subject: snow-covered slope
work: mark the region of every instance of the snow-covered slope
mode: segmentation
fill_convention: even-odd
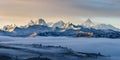
[[[54,23],[52,27],[54,28],[58,27],[59,28],[64,28],[65,23],[62,21],[57,21],[59,22]]]
[[[14,25],[10,24],[12,25],[8,25],[4,26],[2,30],[5,31],[9,31],[9,32],[13,31],[16,27],[15,23]]]
[[[65,29],[69,30],[70,29],[76,30],[80,30],[80,27],[74,27],[77,26],[71,23],[66,23],[65,25]]]
[[[43,20],[45,19],[39,19],[38,21],[38,25],[48,26],[47,25],[47,23]]]
[[[49,22],[46,24],[50,27],[52,27],[54,23],[53,22]]]
[[[31,20],[28,24],[27,26],[30,27],[28,26],[36,25],[40,25],[47,26],[47,23],[43,20],[45,19],[40,19],[36,21]]]
[[[32,25],[34,26],[30,26],[26,28],[22,28],[16,27],[13,32],[13,36],[24,36],[22,37],[28,36],[35,33],[38,34],[36,33],[41,33],[45,32],[52,31],[52,28],[46,26],[40,25]]]
[[[86,34],[88,37],[89,33],[92,33],[92,36],[90,37],[99,37],[114,38],[120,38],[120,30],[117,28],[109,24],[110,25],[104,24],[98,24],[94,23],[89,19],[86,21],[81,25],[76,25],[72,23],[68,22],[69,23],[65,23],[62,21],[60,21],[52,25],[54,26],[50,27],[49,27],[47,23],[42,19],[38,19],[40,20],[34,22],[34,21],[31,20],[29,24],[21,27],[11,26],[12,25],[8,26],[5,26],[2,32],[2,29],[0,35],[13,36],[27,37],[30,36],[77,36],[81,37],[82,34],[82,37],[86,37]],[[9,31],[12,30],[11,32]],[[85,33],[80,33],[83,32]]]
[[[81,28],[77,27],[74,27],[75,25],[69,22],[67,23],[62,22],[64,21],[60,21],[56,23],[51,27],[56,28],[56,27],[59,28],[64,28],[64,30],[68,29],[79,30]]]
[[[92,28],[98,29],[102,29],[106,30],[109,29],[117,31],[120,31],[120,29],[117,28],[109,24],[108,25],[106,24],[98,24],[96,25]]]
[[[95,26],[95,24],[89,19],[87,20],[83,23],[82,22],[82,26],[89,28]]]
[[[83,23],[82,22],[82,26],[86,27],[87,28],[92,28],[105,30],[110,30],[108,29],[116,31],[120,31],[120,29],[117,28],[109,24],[98,24],[94,23],[89,19],[87,20]]]

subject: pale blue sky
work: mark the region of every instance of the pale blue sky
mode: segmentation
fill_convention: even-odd
[[[120,18],[112,18],[108,17],[110,18],[106,17],[108,18],[102,17],[100,18],[92,18],[92,20],[96,22],[109,24],[114,25],[116,27],[120,28]]]

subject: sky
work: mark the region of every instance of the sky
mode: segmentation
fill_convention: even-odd
[[[120,23],[119,25],[120,19],[120,0],[0,0],[0,26],[3,26],[9,24],[23,25],[27,24],[30,20],[39,20],[37,19],[41,18],[45,19],[48,22],[56,22],[60,20],[62,20],[66,22],[70,22],[74,23],[79,24],[83,22],[87,19],[89,18],[94,22],[96,22],[110,24],[114,25],[116,27],[120,28]]]

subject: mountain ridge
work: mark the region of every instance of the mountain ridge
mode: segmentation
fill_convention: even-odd
[[[97,24],[93,23],[90,19],[88,19],[83,23],[80,25],[83,26],[86,28],[91,28],[100,29],[107,30],[112,29],[110,30],[120,31],[120,29],[113,26],[109,24]],[[50,27],[55,28],[57,27],[60,28],[73,29],[71,28],[76,29],[71,25],[76,25],[72,23],[69,23],[71,22],[66,23],[63,21],[61,20],[55,23],[53,23],[51,24],[52,26]],[[44,19],[38,19],[38,21],[35,21],[31,20],[27,25],[23,26],[21,26],[22,29],[22,27],[26,28],[33,25],[40,25],[49,26],[50,25],[49,23],[48,25]],[[15,29],[16,25],[7,25],[3,27],[4,28],[0,30],[9,31],[13,31]],[[13,28],[13,26],[14,26],[14,27]]]
[[[89,19],[86,21],[81,25],[76,25],[72,23],[68,22],[69,23],[62,22],[64,21],[59,21],[55,23],[54,23],[52,27],[48,26],[48,24],[43,20],[45,19],[40,19],[36,22],[35,22],[31,20],[29,24],[22,27],[17,27],[16,25],[13,29],[13,31],[2,30],[0,31],[0,35],[8,36],[19,37],[26,37],[31,36],[29,37],[34,36],[65,36],[80,37],[99,37],[114,38],[120,38],[120,32],[118,28],[118,30],[114,30],[117,29],[117,28],[111,25],[103,24],[99,24],[99,25],[94,23]],[[8,26],[7,28],[9,28]]]

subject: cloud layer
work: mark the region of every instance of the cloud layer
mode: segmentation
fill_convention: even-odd
[[[21,17],[25,17],[30,16],[28,17],[35,16],[78,16],[89,17],[87,16],[93,17],[91,16],[96,17],[120,17],[120,0],[0,0],[0,15],[3,16],[10,16]]]

